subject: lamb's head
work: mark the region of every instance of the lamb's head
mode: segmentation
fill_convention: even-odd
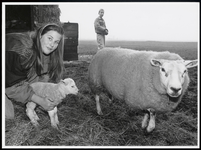
[[[69,78],[67,78],[65,79],[60,81],[59,85],[60,91],[62,91],[65,95],[72,94],[77,95],[79,90],[78,89],[73,79]]]
[[[160,82],[162,86],[166,91],[169,96],[175,98],[180,96],[182,92],[183,88],[183,85],[185,81],[185,78],[189,77],[188,76],[187,69],[190,68],[197,66],[197,60],[174,60],[156,59],[152,59],[151,62],[152,65],[160,68],[159,70]]]

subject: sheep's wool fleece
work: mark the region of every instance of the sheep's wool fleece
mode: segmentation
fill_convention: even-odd
[[[172,111],[179,103],[185,90],[186,90],[189,83],[189,79],[188,74],[185,79],[182,95],[181,95],[176,102],[170,101],[167,95],[165,89],[161,85],[159,79],[159,67],[155,67],[151,65],[150,61],[152,58],[157,59],[161,59],[178,60],[183,59],[177,54],[171,53],[167,51],[163,52],[145,51],[141,51],[133,50],[118,48],[108,48],[106,47],[95,54],[89,66],[88,74],[89,76],[89,84],[93,92],[95,93],[99,92],[100,87],[104,87],[114,97],[118,99],[125,100],[131,108],[138,109],[142,109],[153,108],[157,111],[161,111],[165,112],[168,111]]]
[[[46,82],[34,82],[36,83],[32,83],[31,86],[36,95],[43,97],[47,97],[50,98],[56,102],[58,102],[58,103],[62,101],[60,100],[64,98],[60,92],[59,89],[59,84],[50,83]]]

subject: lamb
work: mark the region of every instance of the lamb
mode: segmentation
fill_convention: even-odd
[[[55,101],[54,102],[57,104],[56,106],[53,110],[49,111],[48,110],[49,117],[50,115],[51,125],[52,127],[58,130],[59,121],[58,119],[57,110],[57,106],[61,101],[62,103],[62,99],[66,97],[66,95],[71,94],[77,95],[79,90],[78,89],[73,79],[69,78],[65,78],[67,79],[62,80],[57,84],[46,82],[37,82],[33,83],[30,85],[35,93],[37,95],[45,98],[45,97]],[[30,119],[32,124],[37,127],[38,126],[39,126],[38,122],[39,118],[34,110],[36,106],[36,103],[32,102],[28,102],[26,105],[26,113],[29,118]]]
[[[146,112],[142,121],[142,128],[146,130],[148,133],[153,131],[155,127],[155,118],[156,112],[163,112],[161,113],[169,112],[176,108],[180,102],[189,84],[190,80],[188,75],[187,68],[191,68],[197,66],[197,60],[184,60],[177,54],[168,52],[168,51],[163,52],[147,51],[146,50],[142,51],[119,48],[112,48],[108,47],[103,49],[95,54],[90,64],[88,70],[88,75],[89,85],[91,90],[95,97],[97,112],[100,116],[103,114],[101,110],[99,94],[105,89],[112,97],[120,100],[124,100],[130,107],[136,110],[144,110],[148,112]]]

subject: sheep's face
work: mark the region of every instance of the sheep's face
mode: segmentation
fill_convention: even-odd
[[[67,95],[68,94],[72,94],[77,95],[79,90],[78,89],[73,79],[69,78],[65,78],[67,79],[61,80],[61,81],[63,85],[62,90],[64,90],[65,94]]]
[[[187,75],[187,68],[191,68],[192,67],[197,66],[197,60],[192,61],[176,60],[172,60],[156,59],[152,59],[151,62],[152,65],[160,68],[159,72],[160,74],[160,80],[161,84],[164,88],[169,96],[172,97],[177,97],[181,95],[182,91],[182,85],[184,84],[185,78]]]

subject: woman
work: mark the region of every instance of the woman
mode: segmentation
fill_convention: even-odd
[[[32,101],[41,106],[47,111],[52,109],[56,106],[51,100],[37,96],[29,85],[31,83],[39,81],[46,82],[58,82],[62,79],[63,71],[63,59],[64,37],[64,32],[62,27],[56,24],[48,24],[40,28],[36,32],[16,33],[10,33],[6,35],[6,88],[5,105],[6,103],[5,114],[7,119],[14,119],[14,110],[12,102],[9,100],[14,100],[25,104],[29,101]]]

